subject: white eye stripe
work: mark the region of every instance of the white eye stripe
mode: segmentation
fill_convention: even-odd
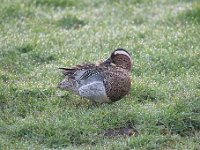
[[[125,55],[129,57],[131,59],[130,55],[125,51],[122,50],[118,50],[114,52],[114,55],[121,54],[121,55]]]

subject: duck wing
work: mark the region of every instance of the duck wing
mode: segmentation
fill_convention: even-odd
[[[64,76],[72,77],[73,79],[73,74],[74,76],[75,72],[82,70],[94,69],[97,67],[95,66],[97,65],[93,64],[87,63],[89,64],[77,65],[75,67],[69,68],[62,67],[58,69],[61,69]]]
[[[83,65],[78,65],[72,68],[58,68],[61,69],[64,76],[65,76],[64,80],[60,83],[59,84],[59,88],[71,91],[75,91],[77,93],[79,88],[83,86],[90,85],[88,84],[92,84],[95,82],[102,82],[103,84],[104,79],[104,75],[100,68],[94,64],[87,64]]]

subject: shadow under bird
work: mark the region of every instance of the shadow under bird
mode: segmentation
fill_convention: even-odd
[[[66,90],[74,93],[80,96],[88,99],[94,102],[104,103],[109,102],[114,102],[119,100],[125,96],[129,91],[131,87],[131,72],[132,62],[130,54],[125,50],[123,49],[115,49],[111,54],[109,58],[102,62],[98,64],[88,64],[78,65],[74,67],[70,68],[58,68],[61,69],[64,76],[64,80],[59,83],[57,87],[63,90]]]

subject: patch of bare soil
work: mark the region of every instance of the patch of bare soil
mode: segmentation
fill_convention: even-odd
[[[133,127],[119,127],[121,128],[108,129],[104,131],[103,135],[107,137],[111,137],[122,136],[128,137],[137,135],[138,133],[138,131]]]

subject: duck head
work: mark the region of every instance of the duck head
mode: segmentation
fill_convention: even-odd
[[[114,65],[121,68],[126,69],[126,70],[131,71],[132,61],[130,54],[124,49],[120,48],[115,50],[111,53],[111,54],[109,58],[102,63],[102,64],[107,65]]]

